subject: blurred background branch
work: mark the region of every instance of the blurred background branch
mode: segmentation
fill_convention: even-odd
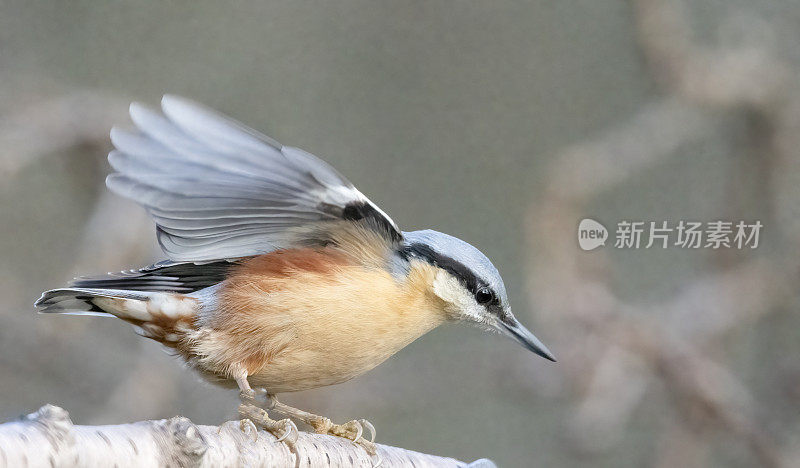
[[[552,163],[543,200],[535,204],[530,215],[532,285],[529,296],[552,329],[562,330],[559,343],[568,353],[562,385],[567,388],[575,408],[566,428],[576,450],[592,452],[611,450],[633,427],[632,413],[643,403],[660,408],[657,418],[663,420],[653,466],[707,466],[713,459],[711,452],[716,437],[748,450],[760,466],[791,467],[799,454],[778,437],[766,420],[763,406],[735,371],[736,355],[729,351],[731,338],[752,329],[796,300],[797,231],[778,217],[797,211],[797,191],[775,183],[787,171],[796,170],[799,146],[780,143],[796,137],[800,88],[795,67],[779,59],[771,44],[748,40],[770,35],[769,26],[756,18],[738,17],[735,23],[721,26],[735,29],[735,41],[723,41],[714,47],[697,45],[682,2],[673,0],[631,0],[638,43],[654,81],[661,87],[661,96],[628,121],[591,140],[564,149]],[[787,229],[773,234],[781,244],[777,251],[748,258],[725,258],[724,253],[711,253],[709,273],[688,276],[672,288],[671,298],[662,301],[622,298],[617,283],[621,259],[603,251],[588,254],[578,249],[574,237],[564,235],[575,231],[577,221],[587,216],[602,195],[630,184],[639,174],[662,167],[667,159],[680,157],[680,149],[731,124],[738,113],[746,115],[746,133],[736,136],[754,162],[737,167],[738,174],[725,174],[733,180],[758,179],[758,216],[769,219],[774,230]],[[732,185],[728,203],[737,204],[739,186]],[[658,403],[652,400],[655,385],[661,390]]]
[[[41,99],[30,102],[7,105],[7,111],[0,115],[0,175],[7,180],[13,178],[26,166],[34,163],[40,158],[77,147],[90,146],[106,147],[108,137],[108,129],[125,116],[119,111],[128,105],[124,100],[103,95],[95,91],[72,92],[50,99]]]

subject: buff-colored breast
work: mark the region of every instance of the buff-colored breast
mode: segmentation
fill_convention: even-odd
[[[231,367],[240,363],[247,371],[251,385],[265,388],[272,393],[303,390],[343,382],[370,370],[425,333],[446,320],[441,303],[430,291],[434,270],[425,263],[414,264],[407,279],[399,281],[383,269],[364,266],[335,251],[303,249],[277,252],[252,259],[241,266],[222,284],[218,293],[217,310],[209,316],[191,346],[195,364],[206,373],[224,378],[229,377]]]

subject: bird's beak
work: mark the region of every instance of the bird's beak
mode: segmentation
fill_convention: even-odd
[[[556,363],[555,358],[548,348],[542,342],[520,323],[517,319],[512,316],[509,324],[500,320],[500,331],[505,335],[513,339],[527,349],[542,357]]]

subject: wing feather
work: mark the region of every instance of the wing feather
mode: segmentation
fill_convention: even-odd
[[[108,177],[107,184],[114,191],[143,205],[157,223],[157,236],[162,247],[171,260],[181,262],[203,262],[244,257],[292,247],[298,230],[332,221],[343,220],[359,223],[379,233],[389,247],[401,239],[400,231],[392,220],[332,167],[309,153],[296,148],[285,147],[270,138],[188,100],[166,95],[162,101],[163,115],[138,104],[131,104],[131,116],[139,131],[112,130],[111,139],[116,149],[109,154],[109,161],[116,172]]]

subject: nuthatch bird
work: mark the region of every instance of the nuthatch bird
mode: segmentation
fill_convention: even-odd
[[[444,322],[464,322],[504,334],[545,359],[555,360],[549,350],[513,316],[501,276],[486,256],[467,242],[433,230],[401,232],[394,221],[327,163],[300,149],[287,147],[236,122],[180,97],[165,96],[162,101],[163,116],[135,103],[129,110],[138,131],[111,130],[114,148],[108,160],[116,172],[106,178],[109,189],[142,205],[155,220],[158,242],[169,259],[141,269],[103,276],[77,278],[70,287],[46,291],[35,304],[41,312],[114,316],[132,324],[139,334],[167,346],[210,381],[241,390],[240,413],[285,439],[297,431],[290,419],[272,421],[265,410],[272,410],[308,424],[318,432],[347,437],[374,449],[362,436],[364,428],[375,431],[365,419],[338,425],[325,418],[282,404],[273,395],[341,383],[370,370],[419,337]]]

